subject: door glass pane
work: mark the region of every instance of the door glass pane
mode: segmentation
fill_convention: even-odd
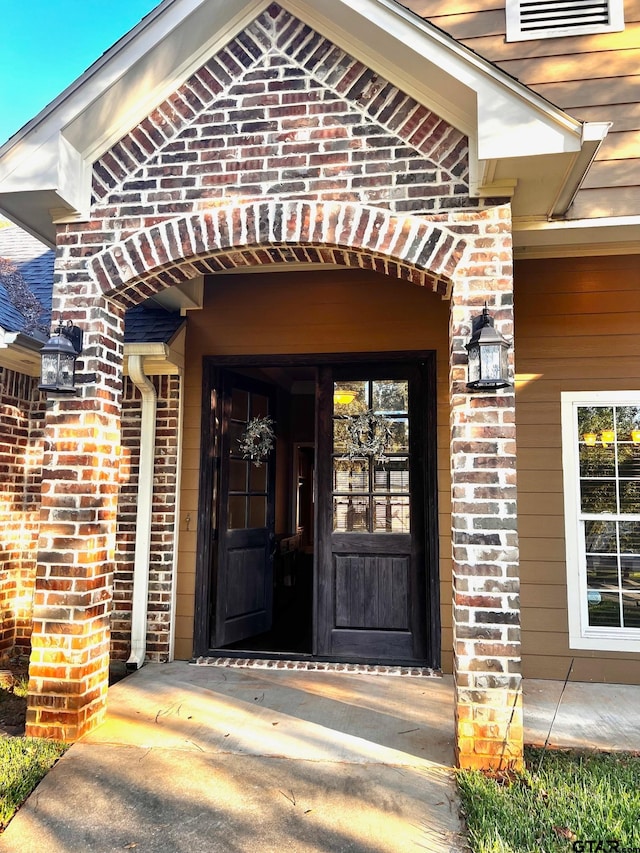
[[[369,383],[365,381],[343,381],[334,383],[333,398],[334,415],[355,415],[363,413],[369,409]]]
[[[409,425],[408,418],[395,419],[392,423],[392,434],[391,443],[386,451],[394,453],[401,452],[408,452],[409,448]]]
[[[337,492],[369,492],[369,459],[357,459],[351,460],[339,459],[334,459],[334,480],[333,489]]]
[[[239,444],[246,428],[246,424],[242,423],[236,423],[232,422],[228,424],[229,436],[229,451],[232,456],[241,456],[241,453]]]
[[[374,521],[373,532],[404,533],[410,533],[409,502],[408,496],[376,496],[373,501],[374,505]]]
[[[404,380],[379,380],[373,382],[373,400],[372,407],[374,411],[386,414],[388,413],[403,414],[408,412],[408,381]]]
[[[231,417],[236,420],[248,421],[248,403],[249,397],[248,392],[237,388],[232,388]]]
[[[268,463],[263,462],[259,467],[254,464],[250,466],[249,474],[250,490],[252,492],[267,492],[267,479]]]
[[[260,528],[266,526],[266,517],[267,501],[266,496],[251,496],[249,499],[249,528]]]
[[[262,417],[268,416],[269,412],[269,402],[268,398],[262,395],[253,393],[251,396],[251,418]]]
[[[230,495],[228,501],[228,529],[243,529],[247,528],[246,498],[245,496]]]
[[[368,532],[369,499],[346,496],[334,496],[333,503],[333,516],[334,520],[333,527],[334,531],[339,532]]]
[[[247,474],[248,464],[245,460],[237,459],[231,459],[229,462],[229,490],[233,492],[246,492],[247,488]]]
[[[374,491],[393,492],[409,492],[409,457],[388,457],[385,462],[376,462],[374,473]]]

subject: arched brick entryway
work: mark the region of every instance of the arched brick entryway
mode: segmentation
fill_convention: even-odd
[[[466,247],[466,240],[444,226],[412,215],[398,216],[382,209],[347,203],[325,203],[264,201],[241,205],[222,206],[205,212],[170,220],[136,233],[122,242],[109,247],[90,260],[89,269],[103,293],[129,305],[138,303],[154,293],[198,275],[215,273],[234,268],[268,265],[275,263],[333,263],[351,267],[364,267],[427,287],[445,296],[449,292],[451,278]]]
[[[84,269],[57,295],[56,307],[85,327],[84,383],[80,396],[52,402],[47,421],[48,446],[43,477],[42,518],[35,614],[28,733],[74,740],[100,722],[105,711],[109,649],[109,619],[118,486],[119,414],[124,310],[165,288],[197,276],[235,268],[278,263],[328,263],[372,269],[451,297],[450,368],[453,581],[454,585],[454,669],[456,677],[459,758],[463,766],[495,766],[521,757],[522,737],[518,667],[519,651],[515,502],[503,499],[515,486],[514,400],[511,390],[471,401],[465,386],[466,344],[473,316],[487,300],[504,332],[513,328],[509,208],[497,206],[451,215],[449,224],[352,203],[316,203],[304,201],[263,201],[218,207],[151,225],[89,256]]]

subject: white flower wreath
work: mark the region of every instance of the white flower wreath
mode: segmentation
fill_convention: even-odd
[[[246,429],[238,441],[243,458],[251,460],[256,467],[260,467],[273,448],[275,439],[274,424],[272,418],[258,416],[249,421]]]
[[[391,441],[392,436],[393,422],[382,415],[376,413],[372,409],[348,420],[346,426],[347,437],[346,442],[346,452],[345,457],[351,460],[357,457],[372,455],[380,462],[386,462],[385,451]]]

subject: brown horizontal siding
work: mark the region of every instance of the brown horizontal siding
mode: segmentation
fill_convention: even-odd
[[[533,40],[506,43],[505,2],[480,2],[449,0],[433,3],[426,0],[404,0],[403,5],[457,39],[581,121],[607,121],[613,123],[609,134],[599,151],[595,162],[569,213],[571,219],[633,215],[640,212],[640,88],[640,0],[626,0],[625,5],[625,29],[621,32]]]
[[[607,652],[570,650],[566,606],[566,579],[560,411],[560,392],[571,390],[640,390],[640,347],[636,346],[640,311],[640,264],[637,256],[553,260],[517,261],[515,267],[515,301],[517,389],[518,490],[523,640],[523,670],[526,677],[564,678],[573,659],[572,680],[598,680],[640,683],[640,665],[636,656]]]

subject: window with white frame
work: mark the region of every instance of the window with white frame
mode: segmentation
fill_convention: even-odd
[[[506,0],[506,41],[515,41],[620,31],[624,29],[624,13],[623,0]]]
[[[562,424],[568,600],[570,647],[580,649],[596,649],[640,652],[640,391],[632,392],[563,392],[562,397]]]

